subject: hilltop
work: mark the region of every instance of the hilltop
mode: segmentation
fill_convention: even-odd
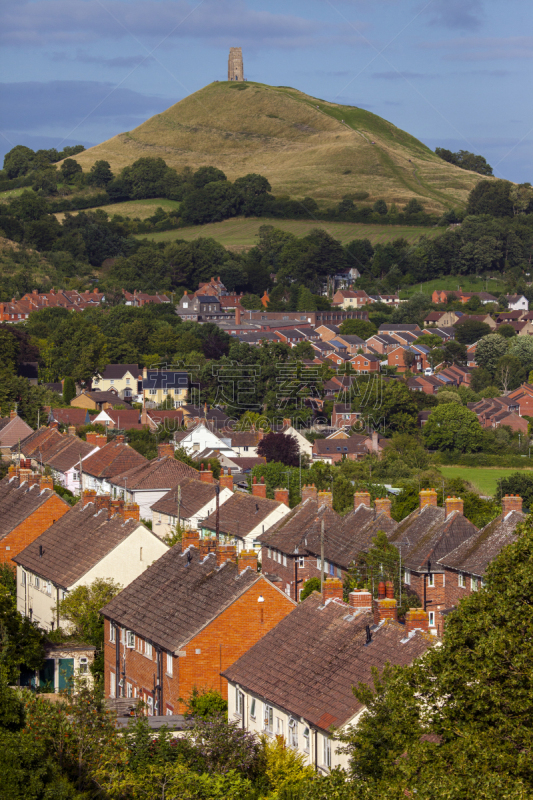
[[[108,160],[114,173],[143,156],[160,156],[173,168],[212,166],[222,169],[231,181],[251,171],[268,177],[274,194],[302,198],[308,195],[324,206],[349,194],[368,193],[367,203],[382,198],[388,203],[403,204],[415,196],[429,212],[439,212],[446,208],[464,205],[470,191],[482,177],[443,161],[419,140],[380,117],[361,108],[340,105],[317,99],[289,87],[275,87],[252,82],[241,83],[215,82],[182,100],[129,132],[122,133],[76,156],[76,160],[87,170],[99,159]]]

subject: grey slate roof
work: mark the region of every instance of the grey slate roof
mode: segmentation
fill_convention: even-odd
[[[223,677],[326,732],[333,726],[342,726],[364,707],[352,693],[352,686],[360,682],[372,685],[372,667],[382,669],[387,661],[395,665],[407,665],[424,654],[436,640],[417,632],[405,640],[405,627],[394,622],[384,623],[373,631],[371,643],[366,647],[366,625],[373,626],[373,616],[369,611],[353,615],[353,609],[342,603],[331,601],[324,605],[319,593],[313,593],[264,636],[236,662],[222,673]]]
[[[281,503],[271,499],[259,497],[249,494],[240,492],[235,494],[219,507],[219,529],[220,533],[231,535],[242,539],[265,520]],[[216,530],[216,514],[212,513],[202,524],[204,528],[212,531]]]
[[[459,571],[482,577],[485,573],[488,566],[498,555],[504,547],[516,541],[516,526],[524,520],[526,515],[516,510],[500,515],[490,522],[482,529],[439,560],[440,565]]]
[[[256,582],[265,578],[247,568],[240,575],[236,565],[228,561],[216,568],[216,556],[212,553],[202,559],[197,549],[191,546],[182,554],[179,546],[175,546],[156,561],[101,610],[104,616],[127,628],[172,652],[179,650],[202,628],[215,618]]]

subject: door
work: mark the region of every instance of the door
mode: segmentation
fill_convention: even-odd
[[[54,692],[55,688],[55,659],[51,658],[52,659],[46,659],[42,668],[39,672],[39,688],[44,691],[49,692]]]
[[[74,658],[59,658],[58,683],[58,687],[60,691],[65,690],[70,687],[71,681],[74,671]]]

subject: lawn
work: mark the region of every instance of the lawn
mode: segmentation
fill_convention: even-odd
[[[264,225],[271,225],[279,229],[290,232],[299,237],[303,237],[316,228],[322,228],[345,245],[354,239],[369,239],[373,244],[390,242],[399,238],[404,238],[411,242],[415,242],[423,235],[433,238],[442,234],[445,229],[441,228],[377,225],[341,222],[327,222],[312,220],[292,220],[261,218],[249,218],[239,217],[220,222],[168,231],[145,234],[139,234],[137,238],[148,238],[157,241],[173,241],[180,238],[189,241],[202,237],[214,238],[224,246],[230,248],[248,249],[257,244],[259,228]]]
[[[446,478],[460,478],[465,480],[472,484],[482,495],[491,496],[495,493],[498,480],[509,476],[519,471],[517,468],[472,468],[461,466],[443,466],[438,468]],[[528,460],[524,459],[525,463]]]
[[[413,294],[417,293],[432,294],[435,289],[452,291],[460,288],[464,291],[469,292],[474,292],[485,291],[497,297],[501,294],[507,292],[505,284],[496,278],[490,278],[486,279],[475,276],[447,276],[435,279],[422,283],[418,283],[400,292],[400,298],[406,299]]]
[[[97,207],[108,213],[109,217],[116,215],[132,218],[137,218],[143,220],[153,215],[158,207],[160,207],[167,211],[178,208],[180,204],[178,201],[158,198],[128,201]],[[61,222],[65,215],[64,213],[56,213],[55,216]],[[97,209],[93,208],[91,209],[83,209],[83,211],[93,211]],[[74,214],[79,212],[69,212]]]

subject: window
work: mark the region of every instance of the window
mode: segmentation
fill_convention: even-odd
[[[146,696],[146,700],[147,710],[148,716],[153,716],[154,714],[154,702],[153,697],[152,697],[148,695]]]
[[[458,578],[458,586],[461,588],[466,588],[466,579],[464,574],[463,573],[459,573]]]
[[[129,385],[130,383],[130,379],[128,378],[126,378],[126,384]]]
[[[110,642],[116,642],[116,628],[114,624],[115,623],[110,622],[109,633],[109,638]]]
[[[429,617],[429,627],[434,627],[435,625],[435,612],[431,611],[430,611],[428,615]]]
[[[110,384],[114,384],[114,379],[110,379]]]
[[[149,392],[150,395],[155,395],[157,394],[157,390],[155,389],[150,389]]]
[[[430,587],[434,587],[435,585],[435,579],[434,574],[430,573],[428,573],[427,576],[427,586]]]
[[[173,675],[173,657],[171,653],[167,653],[166,656],[166,673],[171,676]]]
[[[50,581],[47,581],[46,590],[46,592],[50,597],[52,593],[52,585]]]
[[[272,556],[272,550],[269,546],[267,549],[267,554],[270,559]]]
[[[291,718],[288,724],[288,730],[289,746],[298,749],[298,724],[295,719]]]
[[[40,578],[37,576],[35,576],[35,587],[38,589],[40,589]]]
[[[27,573],[23,570],[21,570],[21,584],[22,586],[26,586],[27,578]]]
[[[319,556],[317,559],[317,569],[320,570],[322,569],[321,560]]]
[[[276,721],[276,735],[279,736],[284,736],[284,726],[283,719],[277,716]]]
[[[132,698],[133,696],[133,688],[131,683],[127,683],[126,690],[126,694],[127,698]]]
[[[250,708],[250,717],[255,720],[256,718],[256,699],[252,697]]]
[[[138,636],[137,635],[136,640],[137,648],[136,648],[139,653],[142,653],[143,651],[143,639]]]
[[[243,449],[246,452],[250,451],[249,450],[249,446],[244,446]]]
[[[113,699],[116,695],[116,677],[114,672],[110,672],[110,689],[109,696]]]
[[[304,568],[305,566],[305,556],[298,556],[297,559],[298,567],[300,568]]]
[[[152,657],[152,644],[147,641],[145,641],[145,655],[151,659]]]
[[[287,567],[287,558],[285,554],[284,554],[282,558],[283,558],[283,566]]]
[[[175,395],[179,395],[180,394],[182,390],[178,388],[179,389],[174,389],[174,393]]]
[[[130,630],[126,630],[126,647],[130,649],[134,649],[135,647],[135,633]]]
[[[273,708],[265,703],[264,705],[264,719],[263,726],[265,731],[272,734],[273,732]]]
[[[331,767],[331,741],[329,737],[324,737],[323,742],[323,766],[330,770]]]
[[[309,753],[310,751],[310,730],[308,726],[305,726],[304,729],[303,733],[304,747],[304,751]]]
[[[79,670],[80,674],[87,674],[88,672],[88,658],[86,657],[80,657]]]
[[[471,577],[471,591],[473,592],[478,591],[478,579],[474,577]]]
[[[404,582],[406,585],[410,585],[411,581],[411,574],[409,569],[404,569]]]
[[[244,710],[244,695],[242,691],[238,688],[236,688],[236,714],[243,718]]]

